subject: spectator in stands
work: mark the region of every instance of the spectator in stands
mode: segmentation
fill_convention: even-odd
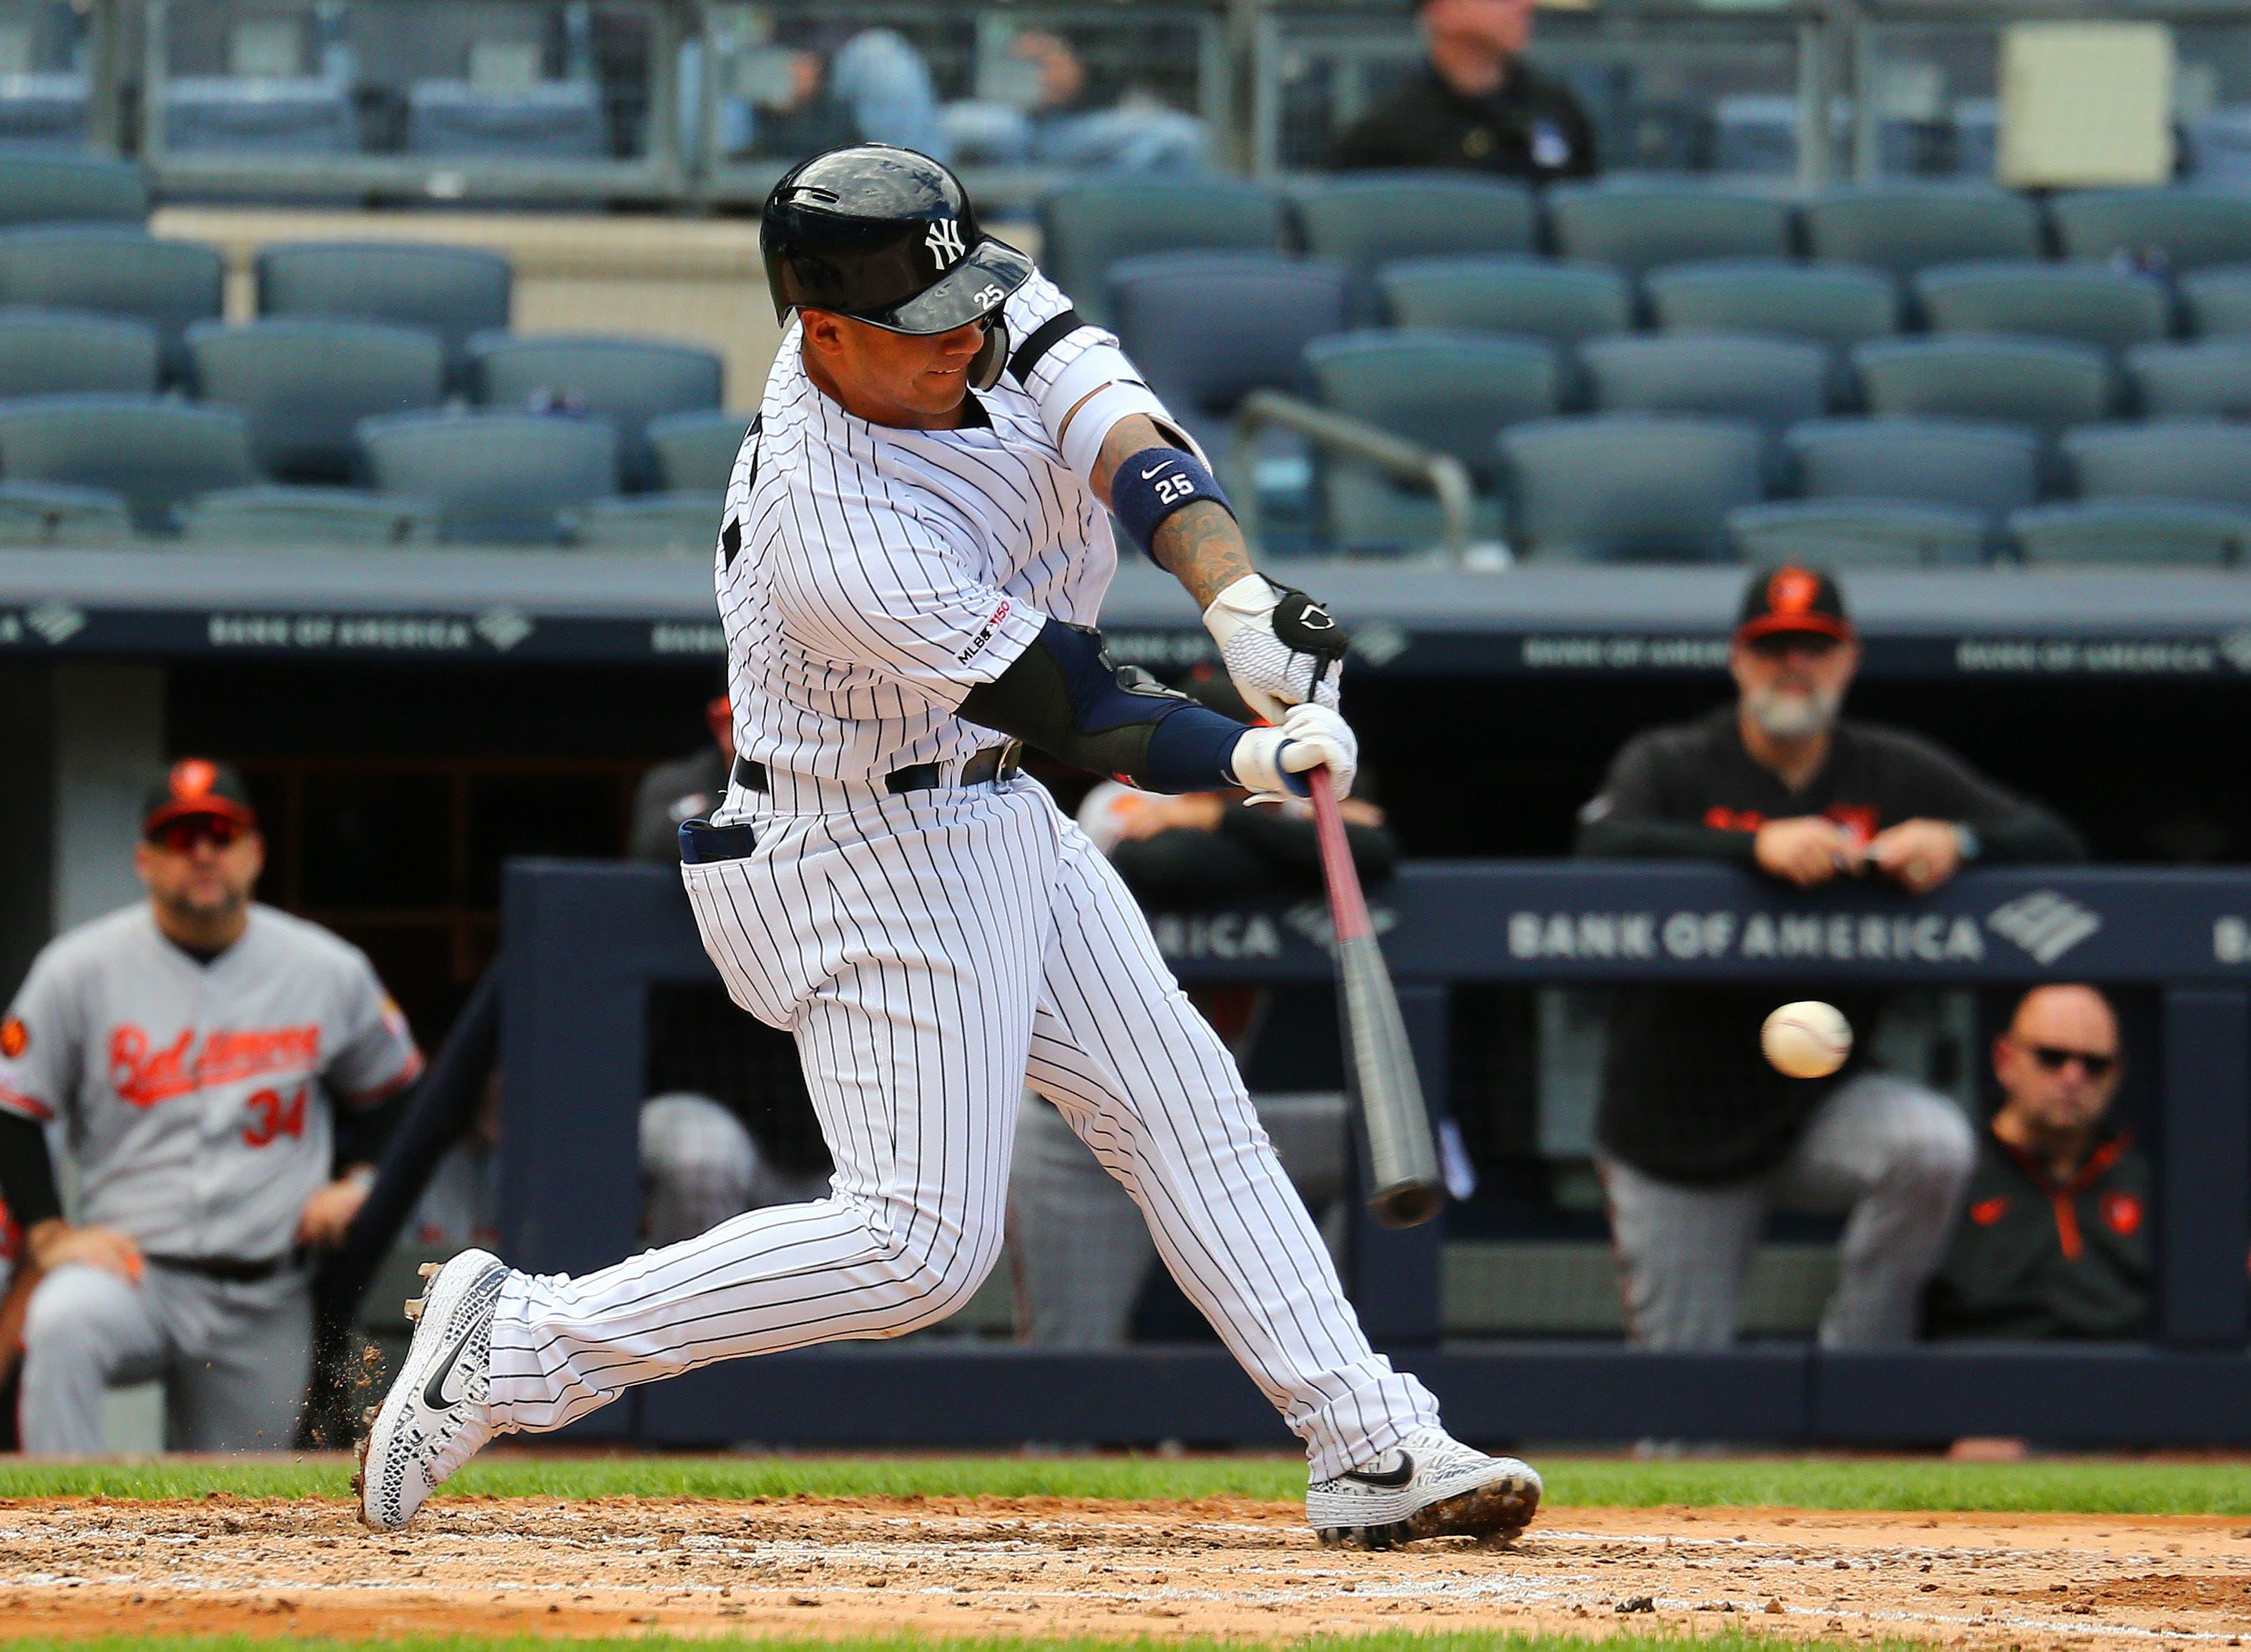
[[[38,1275],[26,1310],[20,1422],[25,1449],[48,1455],[101,1451],[105,1388],[163,1378],[172,1449],[283,1450],[292,1443],[313,1352],[308,1250],[340,1243],[372,1179],[382,1102],[419,1074],[423,1059],[365,956],[325,930],[252,902],[264,854],[250,795],[232,769],[192,757],[173,764],[149,794],[135,864],[149,899],[68,931],[41,951],[0,1028],[0,1188],[24,1228],[26,1261]],[[45,1132],[59,1122],[80,1171],[76,1221],[64,1220]]]
[[[1032,28],[1017,35],[1008,52],[1030,77],[1029,96],[1022,102],[972,98],[946,103],[941,115],[959,162],[1004,165],[1032,162],[1068,168],[1139,171],[1188,171],[1205,164],[1209,136],[1203,121],[1136,87],[1099,86],[1077,47],[1061,33]]]
[[[1722,1347],[1735,1335],[1740,1286],[1769,1206],[1848,1209],[1839,1286],[1820,1322],[1825,1346],[1860,1346],[1908,1339],[1976,1157],[1972,1130],[1952,1101],[1871,1066],[1867,1054],[1880,1002],[1863,993],[1837,997],[1858,1033],[1853,1060],[1831,1080],[1787,1079],[1761,1059],[1758,1028],[1776,999],[1772,989],[1664,986],[1618,992],[1596,1131],[1632,1337],[1652,1347]],[[1800,889],[1867,875],[1925,895],[1970,862],[2073,861],[2084,855],[2077,835],[2043,810],[2004,791],[1935,745],[1904,731],[1839,720],[1860,653],[1837,584],[1826,573],[1788,566],[1750,579],[1729,655],[1736,704],[1629,741],[1582,816],[1577,852],[1592,857],[1705,859],[1746,868]]]
[[[1569,87],[1541,73],[1526,61],[1536,0],[1413,0],[1428,55],[1425,63],[1353,124],[1337,142],[1330,163],[1334,169],[1433,168],[1491,173],[1534,183],[1592,176],[1598,162],[1591,125]]]
[[[685,757],[651,768],[637,789],[629,834],[630,858],[674,867],[679,862],[678,827],[686,820],[706,815],[725,798],[734,753],[731,703],[724,692],[705,702],[704,715],[712,740]]]
[[[2090,985],[2054,984],[2026,992],[1992,1050],[1993,1069],[2004,1098],[1984,1137],[1962,1219],[1926,1299],[1926,1332],[1933,1337],[2035,1338],[2118,1338],[2137,1335],[2146,1325],[2150,1282],[2150,1166],[2109,1113],[2124,1066],[2117,1020],[2103,993]]]

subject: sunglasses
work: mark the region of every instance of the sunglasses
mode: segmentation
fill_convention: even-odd
[[[1819,632],[1784,632],[1766,634],[1750,640],[1747,646],[1752,653],[1770,660],[1781,660],[1792,653],[1800,653],[1815,658],[1825,658],[1833,653],[1839,645],[1838,639]]]
[[[2081,1064],[2089,1079],[2098,1081],[2107,1077],[2117,1064],[2118,1059],[2115,1054],[2093,1053],[2053,1046],[2034,1044],[2025,1047],[2041,1068],[2050,1073],[2060,1072],[2069,1063],[2075,1061]]]
[[[246,828],[225,818],[211,816],[193,816],[165,823],[149,834],[149,842],[174,854],[190,854],[199,844],[207,843],[221,850],[233,846],[244,835]]]

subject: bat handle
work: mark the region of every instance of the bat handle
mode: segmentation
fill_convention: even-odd
[[[1335,937],[1340,942],[1375,933],[1351,852],[1330,770],[1324,764],[1305,772],[1313,811],[1319,857],[1329,895]]]

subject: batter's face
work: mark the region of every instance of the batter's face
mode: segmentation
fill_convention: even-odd
[[[259,833],[219,821],[217,831],[197,830],[201,823],[190,818],[135,846],[135,870],[149,891],[160,925],[167,934],[197,945],[225,942],[246,918],[252,893],[263,868],[263,841]]]
[[[968,390],[968,371],[985,340],[985,324],[977,321],[940,335],[904,335],[829,312],[807,309],[801,311],[804,361],[816,384],[849,411],[875,424],[909,429],[943,429],[955,425]]]

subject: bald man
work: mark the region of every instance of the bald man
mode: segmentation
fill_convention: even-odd
[[[2009,1339],[2116,1338],[2140,1335],[2146,1319],[2151,1267],[2150,1167],[2109,1115],[2124,1067],[2117,1019],[2105,995],[2092,986],[2060,985],[2034,988],[2020,1000],[2007,1031],[1996,1039],[1991,1057],[2004,1099],[1986,1133],[1952,1244],[1928,1293],[1926,1329],[1933,1337]]]

